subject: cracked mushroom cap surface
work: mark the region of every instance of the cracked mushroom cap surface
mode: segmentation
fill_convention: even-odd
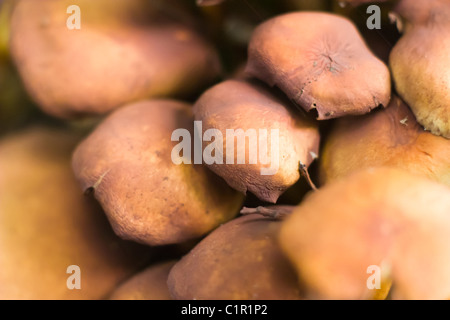
[[[227,80],[207,90],[197,101],[194,105],[195,120],[202,121],[203,132],[212,129],[220,131],[223,139],[205,143],[220,152],[219,157],[223,164],[212,163],[208,164],[209,168],[224,179],[230,186],[244,194],[249,191],[264,201],[275,203],[280,195],[300,178],[299,167],[300,160],[306,166],[310,165],[319,152],[319,135],[317,123],[292,108],[288,101],[277,96],[268,89],[264,84],[257,81],[247,81]],[[236,133],[240,130],[243,136],[248,133],[251,138],[246,139],[244,144],[235,140],[243,140],[229,134],[229,129]],[[239,164],[239,155],[246,156]],[[230,151],[232,144],[234,149]],[[263,167],[267,172],[263,173]],[[230,157],[233,163],[229,162]],[[265,154],[268,159],[264,159]]]
[[[450,140],[432,134],[424,130],[417,122],[414,115],[406,104],[398,97],[394,96],[388,108],[375,111],[362,117],[349,117],[338,119],[326,138],[321,154],[319,168],[321,184],[325,184],[350,174],[362,168],[386,166],[401,168],[410,172],[422,175],[436,181],[450,186]]]
[[[80,0],[75,3],[79,8],[81,20],[80,29],[69,29],[68,25],[72,21],[67,11],[74,2],[69,0],[19,0],[14,10],[11,21],[11,53],[23,81],[30,95],[43,110],[50,115],[62,118],[73,118],[82,116],[104,114],[117,108],[124,104],[143,99],[155,97],[179,96],[191,94],[213,80],[220,73],[220,65],[216,51],[191,27],[174,21],[143,1],[137,0]]]
[[[434,134],[450,139],[450,70],[448,66],[450,62],[450,22],[447,18],[450,14],[450,3],[437,1],[440,5],[424,11],[418,11],[424,14],[429,13],[424,17],[409,17],[413,22],[391,51],[389,63],[392,71],[392,75],[397,92],[411,108],[419,123],[427,130]],[[422,2],[418,1],[417,5]]]
[[[282,254],[277,241],[278,234],[281,222],[255,214],[251,214],[234,219],[216,229],[204,239],[188,254],[181,259],[170,271],[168,282],[169,290],[173,299],[190,300],[274,300],[297,300],[301,298],[301,291],[294,270]]]
[[[180,129],[188,133],[193,137],[193,117],[191,105],[171,100],[154,100],[141,102],[122,107],[111,114],[75,149],[72,162],[74,172],[83,190],[91,190],[105,211],[115,232],[123,238],[150,245],[158,245],[179,243],[200,237],[236,215],[242,203],[243,196],[229,187],[224,181],[202,165],[186,164],[174,164],[172,157],[172,150],[177,143],[171,141],[174,130]]]
[[[308,197],[283,223],[280,233],[280,244],[288,258],[295,266],[307,296],[314,298],[329,299],[370,299],[377,295],[377,290],[388,291],[386,286],[392,285],[389,295],[394,299],[448,299],[450,295],[450,252],[447,247],[450,240],[450,189],[446,186],[407,172],[389,168],[364,170],[325,186]],[[374,268],[379,268],[379,276],[380,289],[369,289],[368,283],[373,273],[369,272]]]
[[[277,86],[292,100],[307,111],[317,110],[319,120],[323,120],[348,115],[357,115],[364,114],[381,105],[386,107],[389,103],[391,92],[390,75],[387,66],[370,51],[353,23],[348,19],[333,14],[313,12],[296,12],[282,15],[271,19],[263,23],[254,30],[248,49],[248,62],[246,70],[249,74],[264,81],[271,86]]]

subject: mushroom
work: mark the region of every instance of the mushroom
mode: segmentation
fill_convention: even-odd
[[[176,260],[171,260],[158,263],[150,266],[136,274],[117,287],[109,296],[109,300],[171,300],[167,285],[167,278],[171,269],[176,262]]]
[[[413,0],[401,0],[393,11],[399,16],[402,22],[404,34],[392,50],[390,57],[390,65],[395,86],[398,93],[411,108],[418,122],[427,130],[434,134],[450,139],[450,71],[448,67],[450,60],[450,21],[448,17],[450,13],[450,2],[442,0]]]
[[[351,117],[338,119],[325,140],[320,159],[320,179],[322,184],[327,183],[347,175],[362,168],[384,166],[396,167],[421,175],[450,186],[450,141],[442,137],[436,136],[424,130],[416,121],[414,116],[406,104],[399,97],[394,96],[388,108],[376,111],[372,114],[361,117]]]
[[[294,300],[302,298],[295,273],[290,264],[282,254],[277,242],[278,233],[281,222],[253,214],[237,218],[221,226],[215,230],[199,243],[193,250],[174,265],[169,274],[168,283],[170,295],[175,299],[182,300]]]
[[[193,117],[190,105],[172,100],[143,101],[122,107],[111,114],[76,148],[73,157],[73,170],[83,190],[92,193],[102,206],[110,221],[114,230],[120,237],[149,245],[159,245],[179,243],[202,236],[218,226],[234,217],[242,204],[243,196],[228,187],[224,181],[201,165],[174,162],[172,155],[176,149],[171,139],[176,129],[193,136]]]
[[[316,109],[319,120],[334,118],[346,115],[357,115],[364,114],[381,105],[388,106],[391,92],[389,71],[385,64],[371,53],[355,26],[350,20],[333,14],[313,12],[297,12],[282,15],[268,20],[256,28],[251,39],[248,50],[248,57],[247,72],[251,75],[264,81],[270,85],[279,87],[288,97],[307,111]]]
[[[447,247],[450,242],[450,188],[425,178],[396,169],[388,168],[379,168],[359,171],[346,178],[329,184],[310,195],[282,224],[279,239],[282,249],[296,269],[307,298],[320,299],[358,299],[385,298],[388,292],[391,299],[447,299],[450,295],[450,252]]]
[[[79,10],[73,7],[74,2],[69,0],[19,0],[14,10],[11,23],[11,52],[24,83],[30,95],[45,112],[56,117],[69,118],[107,113],[124,104],[151,97],[174,96],[185,96],[196,92],[215,78],[221,69],[216,51],[191,27],[174,21],[154,8],[149,2],[138,0],[81,0],[76,2]],[[78,30],[76,23],[78,17],[80,24]]]
[[[81,138],[78,132],[44,126],[35,126],[22,129],[3,137],[0,141],[0,229],[0,300],[93,300],[102,299],[121,282],[145,266],[154,255],[153,249],[121,240],[113,232],[104,214],[98,204],[83,196],[71,171],[70,160],[72,150]]]
[[[249,191],[265,202],[275,203],[280,195],[300,178],[299,167],[300,162],[307,167],[311,164],[318,152],[320,139],[317,124],[303,115],[294,112],[291,108],[289,102],[273,93],[261,83],[251,80],[227,80],[212,87],[201,96],[194,105],[195,119],[202,124],[202,137],[208,136],[205,143],[205,150],[215,154],[207,164],[210,169],[220,176],[233,188],[244,194]],[[207,134],[212,132],[211,137]]]

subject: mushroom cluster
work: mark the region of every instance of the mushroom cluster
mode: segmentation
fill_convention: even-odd
[[[171,0],[0,0],[0,299],[173,300],[434,299],[450,298],[450,71],[450,0],[287,0],[279,1]]]

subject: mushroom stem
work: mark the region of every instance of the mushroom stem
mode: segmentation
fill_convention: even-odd
[[[313,182],[310,176],[308,171],[307,166],[300,161],[299,162],[299,169],[300,175],[305,177],[309,185],[312,189],[313,191],[317,191],[318,188],[316,186]]]

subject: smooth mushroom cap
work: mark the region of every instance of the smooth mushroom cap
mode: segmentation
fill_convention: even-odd
[[[281,222],[254,214],[237,218],[221,226],[215,230],[204,239],[188,254],[181,259],[171,270],[168,279],[169,290],[173,298],[184,300],[295,300],[301,298],[300,288],[297,283],[297,278],[291,266],[282,254],[277,242],[278,233]]]
[[[14,10],[11,23],[11,53],[29,94],[46,113],[63,118],[71,118],[88,115],[104,114],[124,104],[151,97],[178,96],[192,94],[215,78],[221,69],[216,51],[190,27],[173,21],[160,12],[138,0],[132,1],[128,0],[100,1],[81,0],[76,2],[81,12],[81,28],[72,30],[66,25],[72,22],[70,14],[66,13],[73,1],[36,0],[19,0]]]
[[[381,168],[361,171],[347,178],[334,182],[311,194],[283,223],[280,234],[280,242],[284,252],[295,266],[305,291],[313,298],[330,299],[366,299],[371,298],[388,283],[392,282],[391,297],[395,299],[447,299],[450,295],[450,252],[447,247],[450,240],[450,189],[446,186],[396,169]],[[367,284],[372,276],[371,266],[379,267],[381,288],[370,290]]]
[[[176,262],[176,260],[172,261],[168,261],[155,264],[148,267],[142,271],[136,274],[116,288],[110,295],[109,300],[169,300],[171,299],[167,285],[167,279],[171,269]]]
[[[247,72],[251,75],[264,81],[270,85],[279,87],[289,98],[308,111],[316,109],[320,120],[335,118],[345,115],[357,115],[364,114],[381,105],[386,107],[390,101],[391,88],[389,71],[385,64],[371,53],[354,24],[349,20],[334,14],[307,12],[299,12],[286,14],[270,19],[256,28],[251,39],[248,50],[248,57]]]
[[[172,149],[179,143],[170,141],[173,133],[176,129],[187,130],[193,140],[193,118],[191,106],[184,103],[168,100],[155,100],[136,103],[118,109],[105,119],[76,149],[73,156],[73,168],[83,190],[92,190],[96,199],[100,202],[117,234],[124,238],[150,245],[157,245],[179,243],[202,236],[236,215],[244,197],[228,187],[225,182],[202,165],[186,164],[175,164],[172,159]]]
[[[401,168],[410,172],[419,174],[450,186],[450,141],[442,137],[436,136],[424,130],[417,122],[409,107],[398,97],[394,96],[388,108],[375,111],[362,117],[351,117],[338,119],[329,133],[322,150],[320,160],[320,179],[322,184],[336,180],[362,168],[385,166]]]
[[[249,191],[264,201],[275,203],[280,195],[300,178],[299,169],[299,161],[308,167],[318,154],[320,136],[317,124],[291,108],[289,101],[279,98],[261,83],[249,80],[229,80],[218,84],[205,92],[194,105],[195,120],[202,121],[203,132],[209,129],[215,129],[221,132],[224,141],[205,142],[204,146],[211,144],[217,149],[223,149],[223,153],[220,157],[224,164],[209,164],[209,168],[224,179],[230,186],[244,194]],[[227,138],[234,138],[226,132],[231,129],[235,132],[240,129],[249,134],[254,133],[255,140],[246,139],[244,146],[235,141],[234,153],[230,155],[234,163],[232,165],[227,158]],[[264,152],[263,145],[267,145],[268,162],[260,156]],[[238,154],[245,154],[245,164],[238,164]],[[261,169],[273,167],[275,170],[269,174],[263,174]],[[250,163],[250,157],[255,157],[255,164]]]

